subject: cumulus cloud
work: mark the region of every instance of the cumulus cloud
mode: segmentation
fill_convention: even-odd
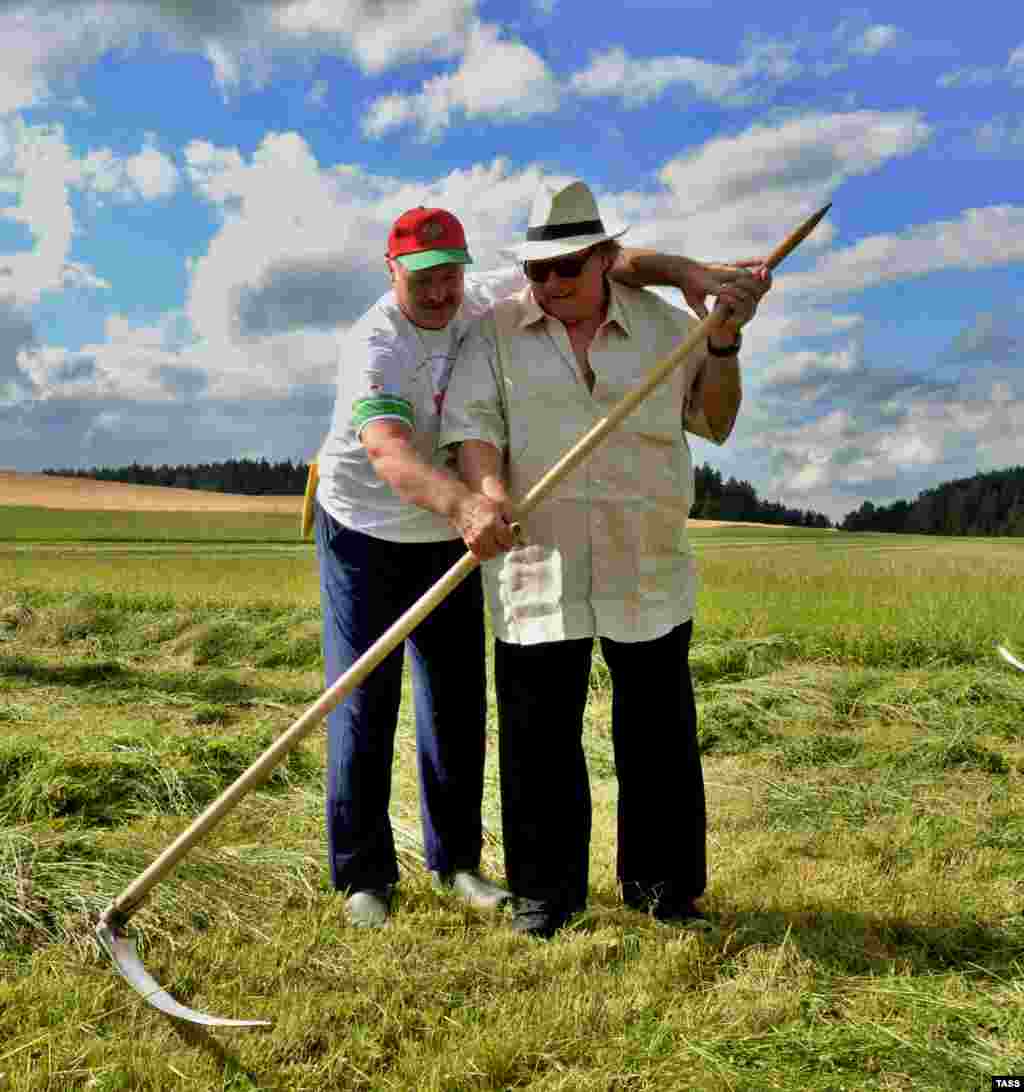
[[[472,120],[483,117],[496,122],[524,119],[556,110],[561,99],[558,84],[543,59],[526,45],[502,38],[500,27],[476,22],[467,40],[462,60],[455,72],[434,77],[424,82],[420,91],[413,95],[389,95],[373,101],[362,126],[365,135],[376,139],[402,126],[415,126],[424,139],[435,139],[460,117]]]
[[[321,50],[333,47],[350,53],[367,72],[377,72],[401,61],[421,57],[448,57],[461,49],[476,8],[475,0],[389,0],[388,4],[376,0],[297,0],[291,3],[270,3],[271,10],[266,26],[273,40],[275,33],[281,35],[282,43],[292,48],[305,43]]]
[[[19,358],[23,352],[35,344],[36,338],[34,326],[30,316],[20,307],[11,295],[0,295],[0,407],[11,406],[28,398],[34,392],[30,376],[20,367]]]
[[[388,286],[382,255],[387,229],[397,213],[418,204],[448,206],[464,220],[479,270],[498,264],[501,249],[520,237],[543,171],[538,165],[520,169],[501,159],[414,184],[344,164],[323,165],[298,133],[270,133],[253,153],[195,140],[182,153],[183,177],[221,220],[205,252],[191,262],[186,311],[147,327],[113,315],[100,342],[72,351],[36,344],[31,326],[11,327],[8,356],[0,331],[0,383],[17,383],[22,403],[18,429],[38,430],[42,405],[68,419],[66,466],[127,451],[142,459],[159,459],[165,443],[151,423],[198,432],[216,425],[230,441],[221,458],[263,441],[269,458],[314,451],[329,415],[339,332]],[[809,272],[781,275],[749,335],[749,412],[745,410],[735,444],[744,451],[772,452],[770,495],[841,516],[821,502],[818,494],[893,480],[901,467],[934,467],[953,457],[936,422],[958,421],[967,451],[1002,450],[984,430],[1014,420],[1021,393],[1010,376],[997,415],[986,410],[983,390],[959,391],[900,372],[885,373],[863,358],[860,314],[834,310],[834,297],[899,268],[918,269],[901,246],[864,254],[855,247],[826,253]],[[735,258],[764,252],[847,179],[876,170],[926,144],[932,133],[916,113],[858,112],[791,119],[709,142],[694,154],[665,164],[652,191],[596,191],[605,220],[633,224],[625,241],[707,257]],[[105,159],[105,173],[59,157],[65,183],[53,192],[50,208],[60,209],[70,186],[100,192],[100,175],[130,183],[128,170]],[[979,316],[958,347],[961,354],[993,353],[1011,334]],[[944,247],[935,245],[925,268],[957,267],[965,239]],[[974,227],[1006,245],[1014,221],[1005,219]],[[803,250],[807,260],[832,244],[827,220]],[[949,225],[922,225],[899,242],[913,246]],[[0,147],[0,172],[12,169],[16,140]],[[38,226],[48,215],[40,208],[22,210]],[[277,424],[287,419],[297,430],[290,441]],[[788,345],[796,339],[824,339],[824,346]]]
[[[954,363],[977,363],[1012,364],[1020,360],[1024,343],[1024,339],[1014,326],[1021,327],[1020,321],[990,312],[982,312],[975,316],[973,323],[958,334],[944,355],[943,360]]]
[[[797,506],[817,508],[837,518],[869,497],[876,501],[908,497],[935,481],[973,475],[979,467],[1004,465],[1019,461],[1019,426],[1024,417],[1024,382],[1017,367],[1013,317],[980,314],[934,362],[922,371],[919,359],[902,366],[867,359],[856,335],[847,344],[818,351],[801,350],[775,356],[766,367],[755,369],[748,394],[749,407],[742,416],[734,442],[753,453],[764,468],[767,492]],[[934,371],[950,364],[970,364],[950,379],[935,378]]]
[[[770,409],[742,417],[734,442],[760,454],[767,495],[783,498],[784,503],[824,511],[837,519],[869,497],[875,501],[913,497],[919,490],[936,481],[971,475],[981,466],[1000,466],[1019,461],[1019,448],[1014,449],[1024,417],[1024,392],[993,383],[967,394],[952,385],[931,384],[893,373],[873,378],[868,368],[847,394],[845,404],[830,398],[817,414],[774,415]]]
[[[866,25],[844,20],[828,36],[805,32],[786,39],[751,33],[742,38],[735,63],[713,63],[688,55],[663,55],[651,57],[634,57],[618,46],[592,54],[588,66],[569,77],[568,88],[580,97],[618,97],[626,107],[637,107],[657,99],[671,89],[682,87],[698,98],[731,108],[767,100],[777,89],[810,74],[821,79],[848,66],[850,57],[870,58],[894,47],[906,36],[897,27],[887,24]]]
[[[196,141],[185,148],[186,170],[198,192],[217,206],[225,221],[205,253],[192,264],[188,314],[199,337],[218,345],[239,345],[252,338],[303,327],[311,321],[325,329],[352,319],[387,287],[379,257],[377,278],[365,276],[369,247],[381,253],[384,234],[374,232],[365,210],[389,184],[355,169],[322,169],[305,141],[296,134],[269,134],[248,161],[237,152]]]
[[[901,234],[870,236],[850,247],[824,255],[809,272],[785,277],[786,292],[811,296],[825,296],[858,291],[883,282],[902,280],[946,269],[976,269],[1018,262],[1024,259],[1024,206],[1000,205],[965,210],[959,218],[916,226]]]
[[[298,388],[285,397],[262,400],[213,399],[209,398],[154,402],[112,400],[104,403],[66,398],[0,408],[0,465],[28,469],[122,465],[134,460],[151,465],[226,461],[244,452],[254,458],[264,457],[271,461],[308,459],[316,452],[331,411],[331,392],[321,388]],[[188,448],[183,452],[180,438],[189,437]]]
[[[851,43],[851,52],[864,56],[873,56],[896,45],[902,36],[900,29],[892,24],[874,24],[861,32]]]
[[[210,62],[215,80],[225,89],[266,84],[280,59],[309,60],[318,53],[333,52],[348,56],[366,72],[377,72],[399,62],[420,58],[447,58],[461,51],[475,13],[475,0],[300,0],[232,0],[222,3],[181,0],[130,0],[114,5],[99,0],[83,3],[28,2],[5,4],[0,12],[0,115],[44,103],[56,97],[74,98],[78,75],[110,50],[130,50],[145,39],[159,41],[167,50],[197,52]]]
[[[346,166],[322,167],[302,138],[294,134],[270,134],[251,157],[199,141],[185,148],[186,173],[197,191],[219,209],[224,222],[204,253],[192,263],[188,313],[199,339],[220,345],[247,346],[252,340],[299,330],[331,331],[352,321],[389,286],[382,252],[390,224],[399,213],[419,204],[451,207],[465,222],[478,268],[487,268],[523,222],[541,177],[539,170],[512,171],[503,160],[448,174],[432,183],[409,183]]]
[[[28,126],[17,120],[6,128],[6,156],[0,160],[0,174],[17,197],[16,205],[0,209],[0,217],[21,225],[33,239],[31,249],[0,256],[0,295],[9,293],[18,306],[27,308],[37,303],[45,292],[60,290],[67,285],[97,287],[101,284],[86,267],[69,261],[69,256],[75,227],[68,189],[76,175],[77,167],[59,126]]]
[[[107,149],[98,149],[78,159],[68,146],[62,125],[28,125],[19,118],[6,123],[0,120],[0,188],[15,196],[14,204],[0,208],[0,218],[23,227],[32,244],[0,257],[0,295],[9,295],[20,308],[32,308],[46,294],[74,289],[90,291],[109,289],[109,285],[87,265],[71,258],[73,241],[79,229],[71,199],[72,191],[82,192],[97,200],[109,197],[124,201],[160,199],[173,193],[179,182],[179,173],[172,161],[148,137],[140,153],[122,159]]]
[[[836,114],[814,114],[773,125],[758,125],[736,135],[714,139],[690,154],[668,161],[657,174],[663,188],[656,193],[628,192],[606,197],[602,203],[608,218],[632,225],[628,240],[639,246],[655,245],[700,257],[728,260],[768,253],[779,241],[784,229],[798,224],[828,200],[832,192],[848,178],[873,172],[887,162],[910,154],[930,140],[931,131],[916,112],[889,113],[860,111]],[[826,218],[804,245],[804,254],[827,245],[833,235],[830,219]],[[777,307],[784,292],[772,293],[772,308]]]
[[[740,65],[717,64],[686,56],[670,56],[642,59],[630,57],[623,48],[617,46],[591,55],[588,67],[572,75],[568,84],[572,91],[582,97],[619,97],[629,107],[641,106],[657,98],[674,85],[684,85],[699,97],[723,103],[735,102],[741,98],[740,89],[754,73]]]
[[[132,14],[125,10],[123,22],[119,17],[120,13],[98,4],[60,5],[26,3],[3,6],[0,10],[0,116],[45,102],[55,95],[71,96],[78,73],[131,34]]]
[[[108,196],[124,201],[140,199],[150,201],[169,197],[176,191],[180,182],[180,174],[172,159],[157,148],[155,135],[147,134],[142,150],[134,155],[127,157],[118,157],[108,148],[98,149],[90,153],[79,162],[77,173],[71,180],[84,190],[96,196]]]

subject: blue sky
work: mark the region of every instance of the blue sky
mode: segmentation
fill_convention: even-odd
[[[763,497],[841,517],[866,499],[885,504],[943,481],[1024,462],[1024,15],[1010,5],[889,4],[884,7],[649,1],[622,6],[552,0],[515,5],[487,0],[209,0],[0,3],[0,466],[23,470],[252,457],[306,459],[316,451],[330,417],[339,334],[388,286],[381,254],[390,220],[414,204],[446,205],[465,221],[478,269],[500,265],[502,248],[519,238],[540,180],[581,176],[596,190],[606,220],[631,225],[624,241],[721,261],[764,254],[797,222],[829,200],[834,210],[812,239],[786,263],[745,340],[742,418],[725,449],[694,441],[694,458],[751,481]]]

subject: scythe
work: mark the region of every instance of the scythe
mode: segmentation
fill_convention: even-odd
[[[129,919],[139,909],[150,890],[231,810],[248,791],[263,782],[273,768],[339,703],[345,699],[480,563],[472,553],[467,553],[372,645],[330,688],[215,800],[104,910],[96,927],[97,937],[125,979],[150,1005],[174,1017],[209,1027],[242,1028],[270,1026],[270,1021],[225,1018],[200,1012],[176,1002],[146,971],[139,957],[133,933],[127,927]],[[516,506],[518,516],[525,517],[629,415],[659,384],[665,380],[725,317],[718,308],[696,325],[672,352],[649,372],[645,379],[592,428],[535,483]],[[830,203],[805,221],[780,244],[763,265],[772,270],[807,237],[831,207]]]

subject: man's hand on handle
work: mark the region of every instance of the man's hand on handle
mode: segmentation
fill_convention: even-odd
[[[498,501],[481,493],[471,493],[461,500],[452,518],[452,522],[462,537],[467,548],[482,561],[490,559],[516,545],[516,538],[512,527],[513,517],[511,506],[507,501]]]
[[[764,265],[762,259],[753,259],[738,263],[736,267],[708,267],[714,270],[725,269],[717,293],[716,312],[722,316],[722,321],[710,335],[711,343],[717,348],[723,348],[737,341],[740,331],[755,316],[760,299],[769,291],[772,285],[771,273]]]

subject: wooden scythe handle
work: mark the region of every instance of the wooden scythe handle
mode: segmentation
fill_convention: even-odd
[[[480,564],[477,558],[468,552],[376,641],[362,656],[245,771],[192,822],[103,912],[100,922],[114,929],[122,929],[153,887],[180,861],[190,848],[219,823],[246,793],[263,782],[276,765],[337,705],[345,698]],[[517,512],[527,515],[548,495],[561,479],[588,457],[592,450],[668,376],[723,318],[714,312],[695,326],[671,354],[653,368],[644,381],[624,398],[533,485],[518,504]],[[769,270],[777,266],[814,228],[832,206],[827,205],[790,234],[764,263]]]

